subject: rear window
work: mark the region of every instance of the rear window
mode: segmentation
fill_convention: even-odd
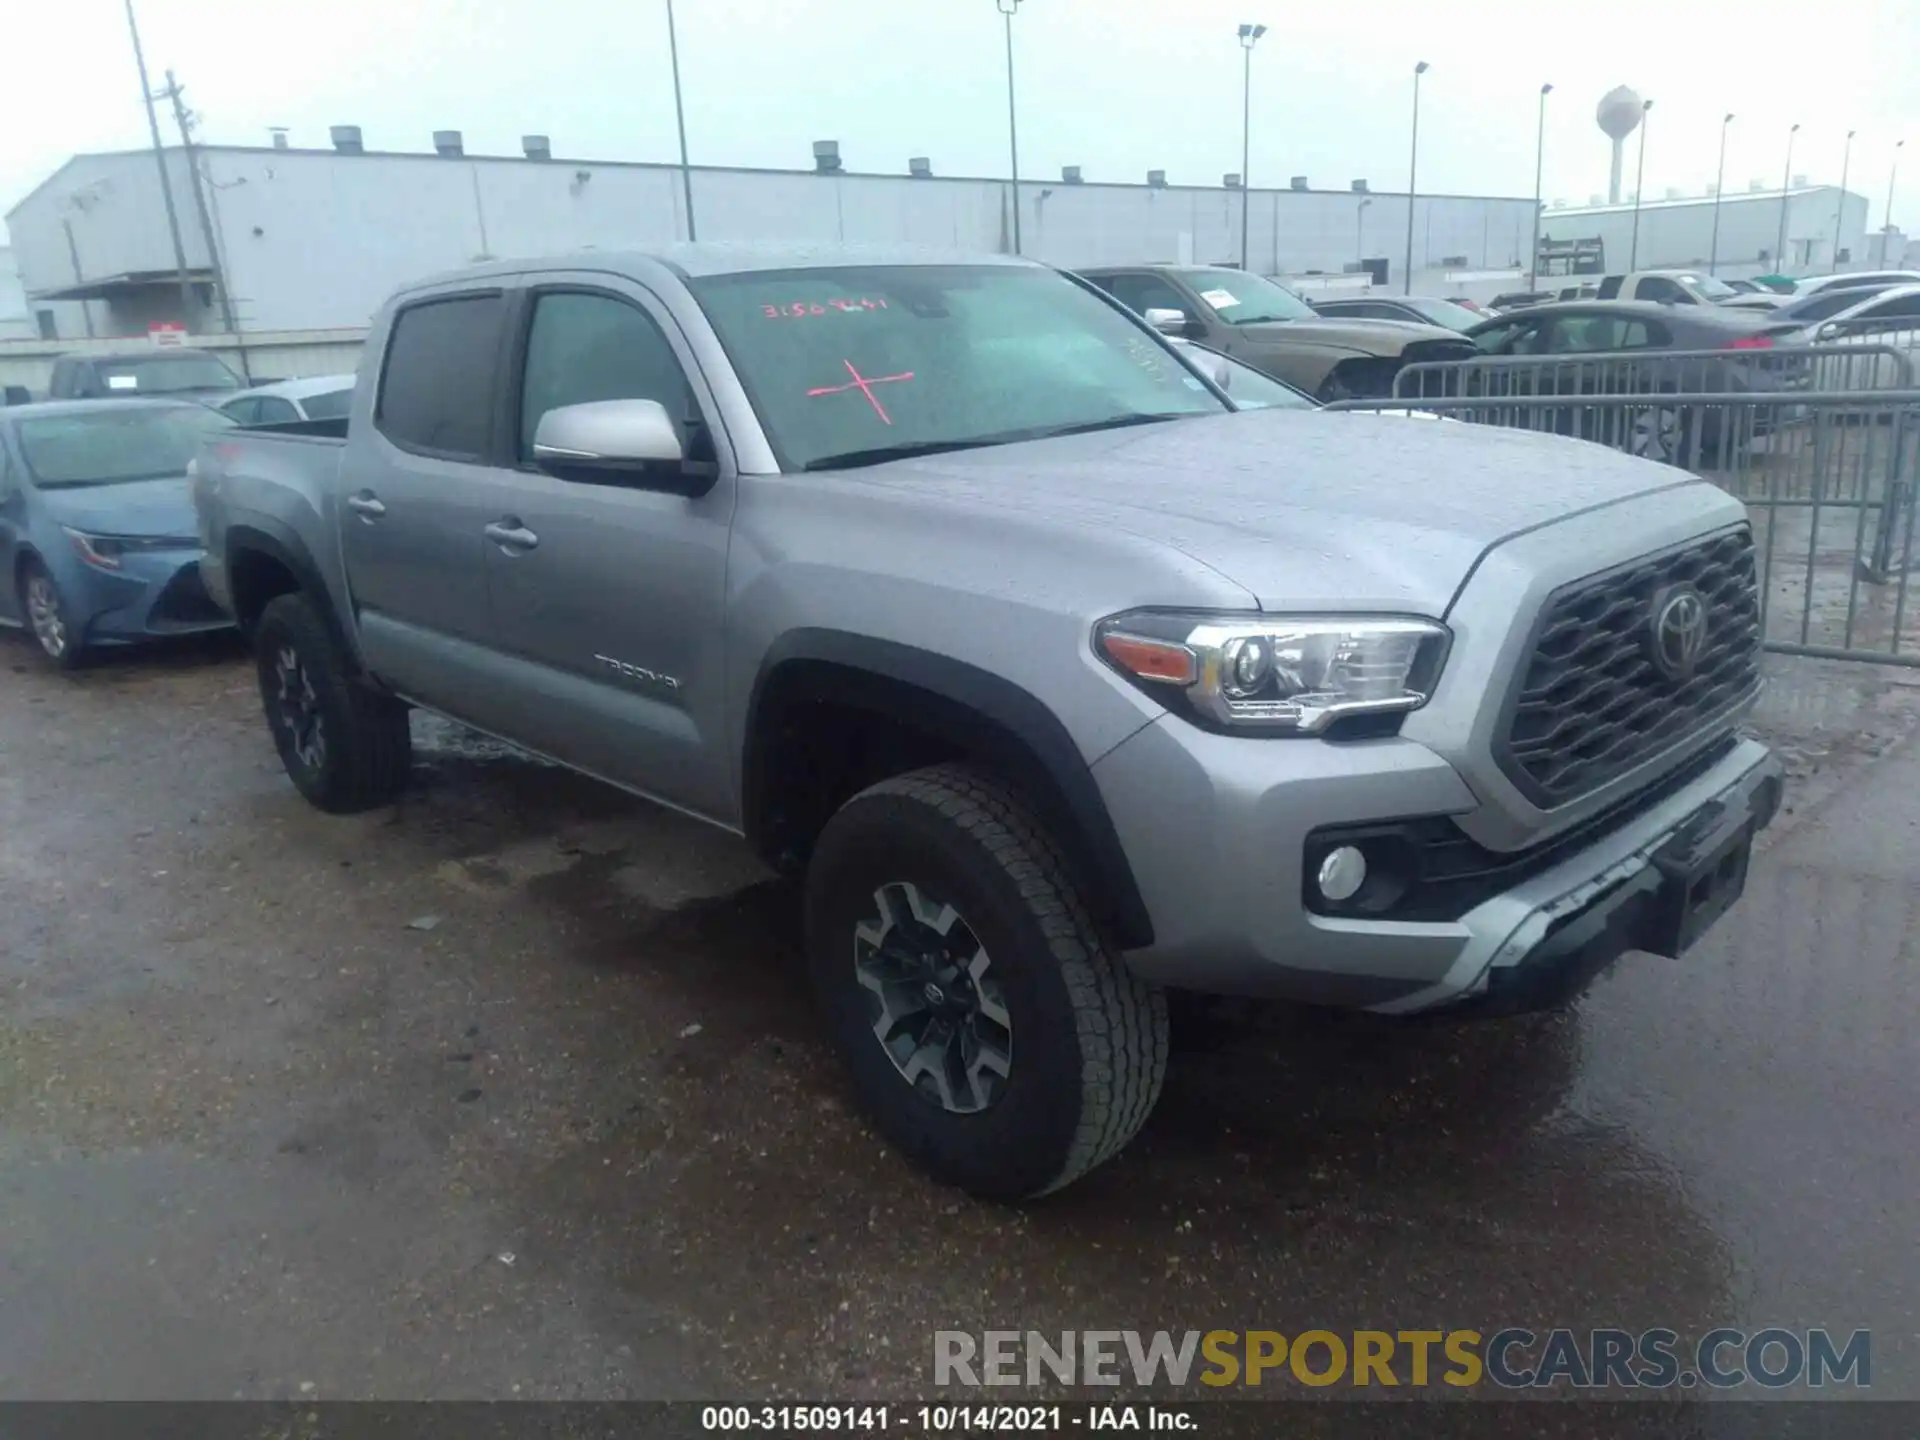
[[[113,396],[129,394],[170,394],[186,392],[215,392],[241,389],[240,381],[222,362],[210,356],[156,356],[97,362],[97,384],[93,387],[96,393]]]
[[[350,412],[353,389],[350,387],[308,396],[301,401],[301,405],[309,419],[331,419],[344,417]]]
[[[494,412],[494,387],[505,304],[503,295],[496,293],[433,300],[407,307],[396,316],[386,355],[376,413],[376,428],[401,447],[456,459],[480,459],[487,453]]]

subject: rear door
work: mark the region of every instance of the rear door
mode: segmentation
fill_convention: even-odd
[[[338,503],[342,550],[366,659],[374,672],[407,697],[487,728],[494,728],[496,684],[490,683],[487,658],[495,637],[487,586],[486,526],[502,512],[509,479],[497,466],[504,449],[501,391],[509,292],[498,287],[436,293],[406,302],[389,324],[378,385],[356,404]]]
[[[723,621],[728,540],[735,492],[732,460],[706,418],[717,413],[687,342],[666,307],[644,285],[603,274],[553,274],[528,289],[518,323],[508,412],[513,418],[508,490],[485,520],[510,539],[485,546],[507,684],[502,685],[503,733],[567,763],[710,818],[731,822],[735,809],[725,739]],[[613,399],[653,399],[667,409],[689,459],[719,462],[720,477],[707,493],[693,498],[642,487],[637,478],[560,479],[533,464],[532,443],[541,417],[557,406]]]

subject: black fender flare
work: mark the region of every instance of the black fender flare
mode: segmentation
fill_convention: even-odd
[[[821,698],[903,718],[993,767],[1017,786],[1057,830],[1064,850],[1082,874],[1086,897],[1105,933],[1124,950],[1151,946],[1154,930],[1128,858],[1088,764],[1060,719],[1039,698],[1007,679],[963,661],[912,646],[838,630],[806,628],[783,634],[764,655],[748,701],[742,763],[742,814],[750,841],[764,834],[767,769],[773,735],[765,717],[769,692],[797,670],[822,679],[797,679],[803,695],[813,686]]]
[[[307,550],[290,528],[265,516],[229,527],[225,536],[225,556],[230,590],[233,585],[236,558],[245,554],[260,554],[277,562],[294,577],[302,593],[309,594],[341,650],[355,668],[359,668],[358,647],[352,641],[335,610],[332,594]],[[236,619],[245,629],[246,618],[236,614]]]

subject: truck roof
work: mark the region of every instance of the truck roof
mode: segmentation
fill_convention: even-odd
[[[627,272],[661,266],[685,279],[758,271],[835,268],[856,266],[981,265],[1040,267],[1039,262],[992,252],[902,245],[855,245],[819,242],[701,242],[627,251],[592,250],[497,261],[456,269],[421,279],[404,288],[410,290],[441,285],[454,281],[513,275],[530,270],[573,269]]]

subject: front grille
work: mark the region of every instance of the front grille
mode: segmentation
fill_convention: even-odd
[[[1745,525],[1575,582],[1550,596],[1534,634],[1529,658],[1508,701],[1508,719],[1494,756],[1501,769],[1533,804],[1548,809],[1592,792],[1724,716],[1758,688],[1760,640],[1757,589],[1751,532]],[[1654,598],[1671,585],[1691,585],[1705,601],[1707,635],[1692,672],[1675,680],[1656,665],[1652,640]]]

